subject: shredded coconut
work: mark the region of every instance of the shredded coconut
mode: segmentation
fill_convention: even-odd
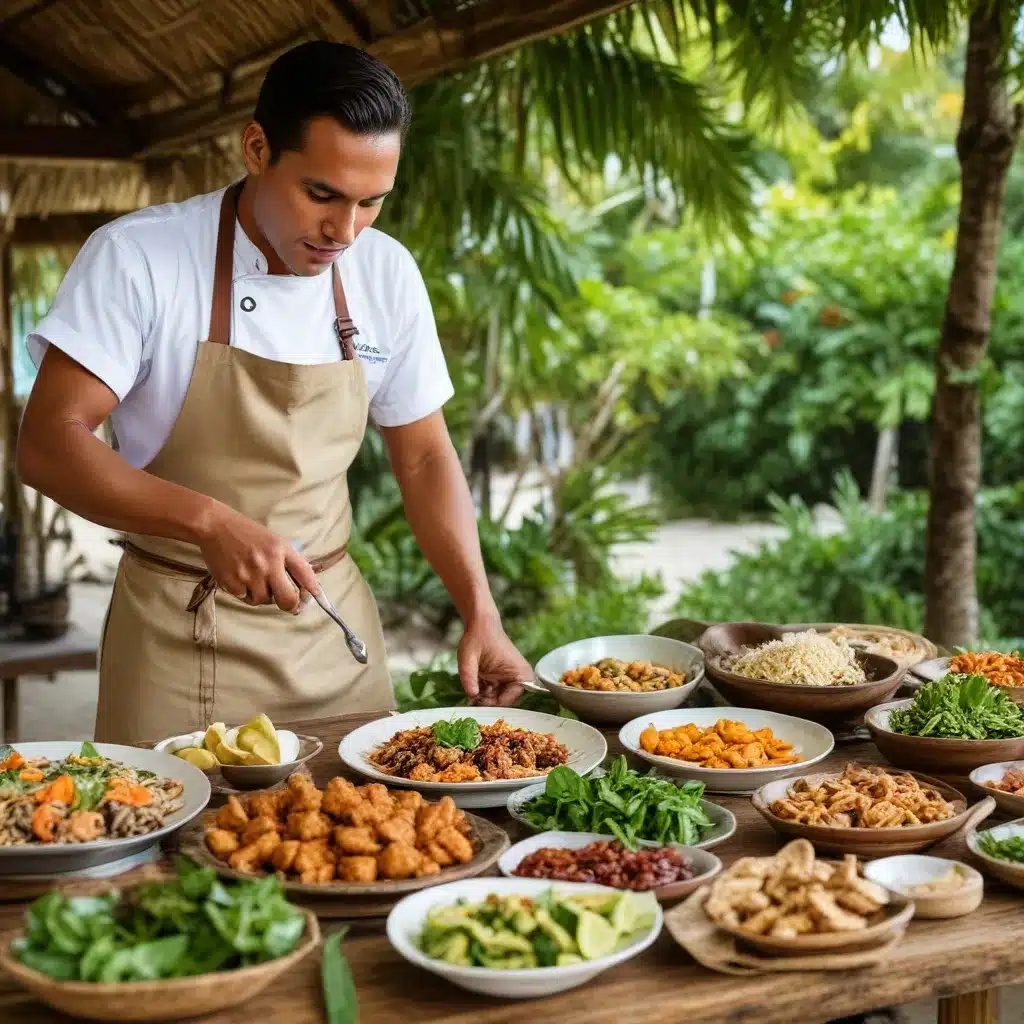
[[[866,676],[855,655],[855,651],[843,637],[831,637],[809,630],[804,632],[785,634],[781,639],[769,641],[735,658],[729,667],[731,672],[750,678],[779,683],[819,686],[852,685],[865,682]]]

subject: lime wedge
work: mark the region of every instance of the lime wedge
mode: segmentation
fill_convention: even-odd
[[[246,725],[239,730],[236,745],[241,749],[252,753],[258,757],[261,764],[280,764],[280,751],[276,733],[269,738],[261,731],[250,725]]]
[[[618,901],[610,916],[610,924],[620,936],[651,927],[656,917],[657,900],[653,893],[647,892],[642,893],[624,892]]]
[[[618,940],[616,929],[604,917],[586,910],[580,914],[576,936],[576,941],[583,959],[592,960],[606,956],[614,951]]]
[[[204,772],[211,771],[218,766],[218,759],[212,751],[197,747],[186,747],[174,751],[174,755],[194,765]]]
[[[217,746],[215,753],[218,760],[221,764],[234,765],[242,765],[247,763],[248,752],[232,746],[220,741]]]
[[[205,734],[203,742],[203,748],[211,752],[215,752],[219,744],[224,741],[226,730],[226,725],[221,722],[217,722],[208,727]]]

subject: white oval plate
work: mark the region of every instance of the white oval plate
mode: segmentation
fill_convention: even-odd
[[[727,793],[749,793],[772,781],[804,771],[828,756],[834,748],[834,735],[823,725],[799,718],[765,710],[728,707],[678,709],[639,717],[626,724],[619,732],[619,740],[626,749],[657,767],[661,774],[703,782],[708,792]],[[722,718],[742,722],[752,731],[767,727],[779,738],[793,745],[794,753],[803,758],[794,764],[748,769],[730,769],[704,768],[687,762],[646,752],[640,745],[640,734],[650,724],[661,730],[693,723],[701,728],[709,728]]]
[[[438,721],[469,717],[481,724],[491,724],[502,719],[510,726],[552,735],[569,750],[568,766],[580,774],[587,774],[602,762],[607,753],[607,742],[598,730],[577,720],[513,708],[477,707],[450,708],[418,710],[370,722],[345,736],[339,745],[339,756],[347,766],[363,775],[390,786],[416,789],[436,800],[445,795],[451,796],[457,805],[464,808],[504,807],[509,792],[531,785],[544,776],[521,779],[458,783],[419,782],[386,774],[374,766],[366,757],[370,752],[399,732],[431,725]]]
[[[429,911],[435,907],[451,905],[461,899],[480,903],[490,894],[536,896],[551,889],[565,894],[590,892],[619,893],[613,889],[598,885],[515,878],[477,878],[439,885],[407,896],[392,909],[387,919],[387,936],[394,949],[409,962],[470,991],[507,999],[522,999],[546,996],[578,987],[609,968],[632,958],[648,947],[657,939],[663,924],[662,909],[657,905],[655,922],[648,931],[637,935],[629,945],[605,957],[572,965],[504,970],[454,965],[428,957],[415,945]]]
[[[1024,797],[1001,791],[990,787],[986,783],[1001,780],[1010,768],[1024,770],[1024,761],[1017,760],[992,763],[974,769],[969,776],[970,781],[995,800],[998,807],[1014,817],[1024,816]]]
[[[107,863],[144,850],[189,822],[205,808],[211,793],[210,783],[204,773],[194,766],[167,753],[124,745],[95,743],[99,755],[181,782],[184,786],[181,809],[166,818],[161,827],[143,836],[114,839],[102,839],[84,843],[0,846],[0,875],[34,875],[73,871]],[[13,748],[25,758],[43,757],[56,761],[81,751],[82,741],[42,741],[13,744]]]
[[[698,848],[709,849],[724,842],[737,831],[737,821],[735,815],[725,807],[703,799],[702,805],[707,815],[714,823],[714,828],[704,839],[692,845]],[[528,802],[543,793],[545,789],[544,781],[515,791],[508,795],[506,808],[510,816],[532,831],[541,831],[525,817],[522,808]],[[601,838],[615,838],[608,835]],[[542,832],[544,836],[552,832]]]

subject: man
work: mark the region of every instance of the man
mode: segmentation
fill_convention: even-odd
[[[247,177],[227,190],[125,216],[92,235],[70,268],[51,310],[28,342],[40,370],[23,419],[18,458],[23,481],[83,517],[128,535],[102,639],[97,739],[130,743],[266,712],[286,719],[392,707],[393,699],[376,604],[346,551],[351,521],[346,472],[363,439],[368,410],[384,436],[412,530],[465,620],[458,667],[468,696],[484,703],[511,704],[530,670],[504,633],[483,569],[472,501],[440,411],[452,392],[422,276],[405,247],[371,227],[393,185],[411,111],[397,76],[363,50],[316,41],[294,48],[271,65],[241,142]],[[349,654],[341,630],[307,598],[321,587],[369,650],[365,667]],[[94,435],[109,417],[115,442],[111,449]]]

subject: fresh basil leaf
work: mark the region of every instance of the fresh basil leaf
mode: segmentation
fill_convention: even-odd
[[[482,740],[479,725],[473,718],[463,718],[450,721],[440,721],[433,724],[432,731],[435,741],[441,746],[459,748],[468,751],[474,750]]]
[[[98,758],[101,756],[93,743],[89,741],[84,741],[81,748],[80,756],[88,758]]]

